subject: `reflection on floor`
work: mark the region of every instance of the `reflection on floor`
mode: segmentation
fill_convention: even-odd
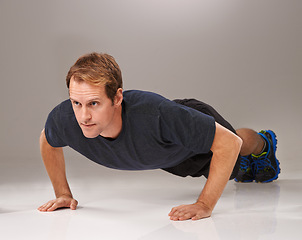
[[[75,211],[65,209],[50,213],[43,213],[36,211],[37,207],[53,197],[52,187],[46,178],[38,180],[22,181],[17,179],[13,182],[1,182],[0,187],[0,233],[1,239],[57,239],[102,239],[106,240],[117,239],[138,239],[142,240],[179,239],[233,239],[301,239],[300,227],[302,223],[302,174],[291,174],[291,178],[281,177],[276,182],[265,184],[248,183],[244,184],[230,181],[216,207],[212,217],[195,222],[191,221],[176,222],[170,221],[167,215],[173,206],[194,202],[205,183],[205,178],[179,178],[161,171],[127,172],[99,169],[99,176],[87,174],[79,177],[71,176],[69,180],[74,196],[79,202],[79,208]]]

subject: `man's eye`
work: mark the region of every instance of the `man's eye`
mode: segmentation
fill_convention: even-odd
[[[93,106],[96,106],[97,104],[97,102],[91,102],[92,107]]]
[[[74,105],[79,106],[81,104],[78,102],[74,101]]]

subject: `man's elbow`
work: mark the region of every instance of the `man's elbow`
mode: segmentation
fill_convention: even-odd
[[[234,134],[234,140],[233,141],[235,149],[239,152],[238,153],[240,152],[243,142],[243,140],[238,136]]]
[[[48,142],[46,138],[45,131],[45,129],[43,129],[40,135],[39,141],[40,145],[40,149],[43,150],[41,149],[47,147],[49,148],[53,148]]]
[[[224,127],[217,123],[216,124],[216,130],[213,143],[211,148],[212,152],[218,151],[227,152],[233,152],[237,154],[240,152],[242,144],[242,139],[237,135]]]
[[[42,146],[42,144],[45,140],[46,139],[45,134],[45,130],[44,128],[41,132],[39,139],[40,146],[41,144]]]

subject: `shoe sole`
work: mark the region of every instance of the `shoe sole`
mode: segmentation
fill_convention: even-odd
[[[234,181],[240,183],[250,183],[254,181],[255,180],[252,180],[240,181],[235,178]]]

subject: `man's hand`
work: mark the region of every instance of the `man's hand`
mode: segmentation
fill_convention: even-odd
[[[57,198],[53,200],[49,201],[45,204],[39,207],[38,210],[44,212],[49,211],[53,211],[60,208],[69,208],[75,211],[78,204],[77,200],[73,199],[72,197],[63,195],[63,196]]]
[[[212,210],[204,204],[200,202],[196,202],[196,203],[188,205],[183,205],[176,207],[172,208],[171,212],[169,214],[171,220],[177,221],[188,220],[188,219],[197,220],[204,218],[210,217],[212,212]]]

